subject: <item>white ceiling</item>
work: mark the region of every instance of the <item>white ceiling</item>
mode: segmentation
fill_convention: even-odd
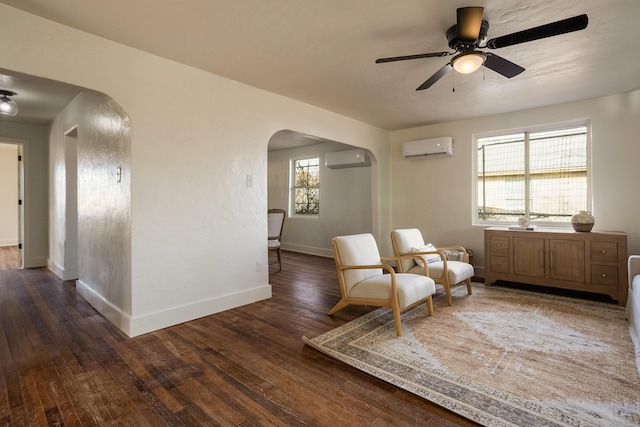
[[[640,37],[640,0],[527,1],[519,0],[293,0],[76,0],[0,0],[6,4],[79,29],[259,88],[286,96],[390,130],[489,115],[630,91],[640,87],[640,56],[636,44]],[[586,30],[491,51],[527,69],[510,80],[488,69],[467,76],[451,72],[428,90],[414,90],[452,57],[432,58],[382,64],[374,64],[375,58],[448,50],[445,32],[456,20],[456,7],[484,6],[484,19],[490,23],[488,39],[584,13],[589,15],[589,25]],[[16,88],[0,78],[0,87],[19,92],[18,103],[26,115],[32,106],[22,94],[30,93],[28,87]]]
[[[12,117],[0,116],[0,122],[14,122],[43,125],[47,124],[83,89],[73,86],[6,70],[0,69],[0,89],[8,89],[18,94],[13,98],[19,107],[18,116]]]

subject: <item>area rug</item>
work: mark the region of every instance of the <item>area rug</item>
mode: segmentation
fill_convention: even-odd
[[[312,339],[304,338],[305,343],[330,356],[483,425],[493,426],[640,426],[640,377],[635,365],[634,351],[623,308],[610,304],[473,283],[473,295],[467,295],[465,286],[452,289],[453,305],[448,307],[443,294],[434,299],[435,315],[430,317],[424,304],[402,314],[403,336],[396,338],[391,311],[387,308],[380,308],[344,325]]]

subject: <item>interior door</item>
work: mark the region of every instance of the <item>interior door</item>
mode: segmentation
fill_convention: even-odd
[[[18,268],[24,268],[24,205],[25,201],[24,196],[24,166],[23,145],[18,143],[18,200]]]

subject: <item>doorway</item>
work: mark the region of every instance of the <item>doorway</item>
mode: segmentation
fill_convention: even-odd
[[[363,149],[371,163],[365,167],[347,167],[336,169],[326,166],[325,158],[327,154],[356,149],[359,147],[290,130],[282,130],[275,133],[270,139],[267,146],[267,207],[285,209],[288,213],[283,234],[283,250],[332,257],[331,237],[344,234],[373,233],[378,229],[377,218],[377,163],[375,157],[369,150]],[[303,216],[294,214],[292,205],[294,198],[291,193],[292,169],[295,159],[318,158],[319,164],[319,194],[320,214]]]
[[[24,151],[22,142],[4,140],[0,141],[0,182],[2,182],[0,189],[0,247],[15,250],[16,264],[16,268],[23,268],[24,216]],[[7,259],[14,259],[12,255]]]
[[[65,228],[66,232],[64,246],[64,255],[63,280],[73,280],[79,278],[78,263],[78,199],[77,195],[78,139],[78,126],[74,125],[64,133],[65,180],[66,190]]]

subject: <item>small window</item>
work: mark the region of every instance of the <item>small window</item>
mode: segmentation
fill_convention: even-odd
[[[519,217],[525,216],[533,223],[568,223],[572,215],[581,210],[589,210],[588,165],[588,126],[579,126],[570,128],[508,134],[477,138],[477,197],[476,222],[481,224],[492,223],[515,223]]]
[[[319,158],[309,158],[307,159],[300,159],[292,161],[292,189],[293,211],[295,215],[319,215]]]

